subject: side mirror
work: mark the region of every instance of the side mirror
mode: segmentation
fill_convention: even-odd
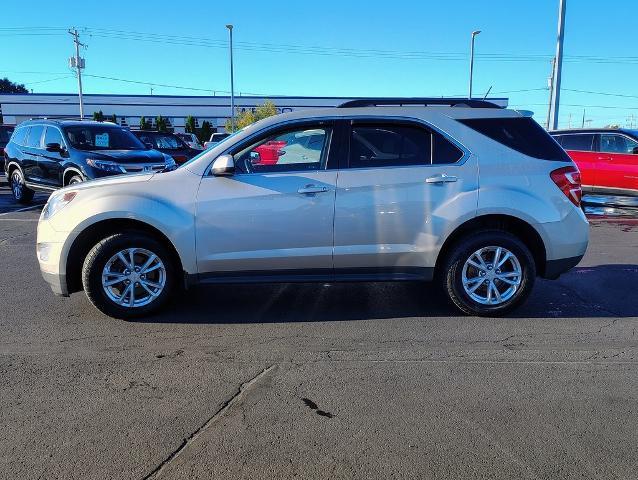
[[[638,155],[638,147],[635,147],[632,152],[632,154],[637,155]]]
[[[230,155],[221,155],[213,162],[212,166],[211,171],[214,176],[229,176],[234,174],[235,170],[235,165],[233,157]]]
[[[47,143],[45,149],[49,152],[56,152],[60,153],[64,150],[63,149],[60,143]]]

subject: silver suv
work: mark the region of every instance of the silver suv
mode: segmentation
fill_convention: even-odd
[[[577,264],[587,249],[589,227],[580,205],[581,192],[579,171],[561,148],[532,118],[486,101],[451,99],[375,99],[350,101],[336,108],[278,115],[253,124],[172,171],[109,178],[70,186],[53,194],[43,211],[38,228],[37,253],[43,276],[57,294],[66,295],[83,289],[96,307],[108,315],[122,318],[146,315],[164,305],[176,290],[200,283],[383,281],[436,281],[450,299],[463,313],[488,316],[502,315],[525,301],[537,276],[553,279]]]

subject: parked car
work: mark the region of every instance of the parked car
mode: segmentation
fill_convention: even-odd
[[[550,133],[566,151],[578,166],[582,177],[583,188],[584,192],[638,196],[638,131],[627,129],[581,129],[577,130],[558,130]]]
[[[96,307],[109,316],[125,318],[146,315],[160,308],[177,289],[199,283],[381,281],[434,280],[461,312],[486,316],[503,315],[522,303],[532,290],[536,276],[553,279],[577,264],[587,249],[589,226],[580,205],[581,191],[578,169],[565,152],[533,119],[486,101],[444,99],[379,99],[350,101],[336,108],[288,113],[256,122],[183,166],[171,171],[72,185],[51,196],[38,224],[37,254],[43,276],[56,294],[66,295],[83,289]],[[273,142],[285,142],[284,153],[274,165],[255,161],[260,148]]]
[[[4,125],[0,124],[0,151],[4,151],[4,148],[7,144],[13,132],[15,127],[12,125]],[[4,162],[0,162],[0,173],[4,172]]]
[[[182,140],[191,148],[198,150],[203,150],[204,148],[200,141],[194,133],[185,133],[177,132],[176,135]]]
[[[229,133],[212,133],[209,141],[204,143],[204,148],[206,149],[211,148],[215,146],[223,140],[227,138],[232,134]]]
[[[132,133],[141,141],[150,148],[152,148],[172,157],[178,164],[184,163],[200,153],[201,151],[189,147],[180,137],[173,133],[142,130],[132,130]]]
[[[126,129],[108,122],[53,120],[32,120],[21,123],[15,130],[4,150],[4,162],[6,175],[16,201],[22,203],[30,202],[36,190],[52,191],[67,185],[71,185],[87,180],[119,174],[162,171],[175,165],[175,161],[169,156],[148,148]]]

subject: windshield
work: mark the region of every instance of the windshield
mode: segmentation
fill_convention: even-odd
[[[139,140],[128,130],[120,127],[95,125],[84,125],[63,128],[68,140],[72,147],[83,150],[146,150],[145,145]]]
[[[167,149],[172,150],[185,148],[181,139],[176,136],[169,133],[141,132],[136,132],[135,135],[145,144],[157,149]]]

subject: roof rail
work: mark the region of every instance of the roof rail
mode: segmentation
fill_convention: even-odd
[[[390,106],[419,105],[425,106],[434,105],[441,105],[455,107],[478,108],[505,108],[494,101],[484,100],[461,98],[427,98],[409,97],[411,98],[400,97],[390,98],[368,98],[351,100],[337,106],[337,108],[354,108],[359,107]],[[505,99],[494,99],[501,101]]]

